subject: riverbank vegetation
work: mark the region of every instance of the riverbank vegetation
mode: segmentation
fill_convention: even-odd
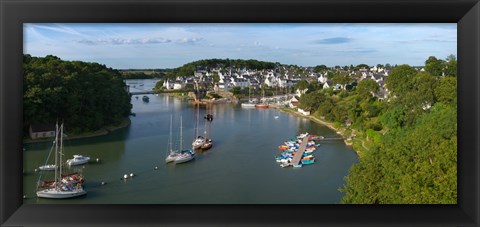
[[[315,117],[332,122],[338,127],[342,127],[357,138],[353,148],[361,148],[361,161],[352,167],[346,179],[346,185],[341,189],[345,194],[342,203],[379,204],[417,204],[428,203],[455,204],[457,200],[457,97],[456,62],[455,56],[449,56],[445,61],[431,57],[426,61],[425,70],[420,71],[406,64],[394,67],[385,81],[389,94],[388,100],[379,100],[374,95],[379,89],[377,83],[369,79],[362,80],[354,87],[339,90],[323,89],[311,90],[300,98],[300,107],[311,111]],[[333,79],[336,83],[347,84],[351,82],[345,75],[337,74]]]
[[[130,98],[122,77],[118,71],[97,63],[89,63],[78,61],[64,61],[57,57],[49,55],[45,57],[33,57],[29,55],[24,55],[24,95],[23,100],[24,116],[23,129],[26,136],[30,125],[38,123],[47,123],[52,124],[57,121],[64,121],[66,127],[71,134],[96,131],[107,126],[120,124],[129,114],[131,109]]]

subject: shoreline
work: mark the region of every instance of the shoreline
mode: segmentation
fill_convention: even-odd
[[[105,126],[98,130],[92,132],[88,132],[69,136],[65,137],[65,140],[72,140],[79,139],[88,138],[107,135],[108,134],[112,132],[126,127],[130,125],[131,121],[129,117],[127,117],[122,120],[120,124],[116,125],[111,125]],[[25,144],[48,142],[52,140],[52,138],[48,137],[50,138],[38,139],[24,138],[22,142]]]
[[[344,138],[343,141],[347,146],[352,147],[352,148],[358,156],[360,156],[360,152],[354,149],[353,148],[353,141],[352,139],[348,140],[348,136],[344,135],[344,133],[345,129],[343,128],[338,129],[333,126],[334,123],[329,122],[319,119],[314,116],[310,115],[304,115],[294,110],[285,107],[281,107],[274,105],[269,105],[273,108],[278,109],[283,112],[285,113],[292,114],[295,116],[305,118],[311,120],[316,123],[325,126],[334,131],[343,138]]]

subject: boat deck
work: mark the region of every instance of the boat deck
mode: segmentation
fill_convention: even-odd
[[[292,164],[299,164],[304,152],[305,152],[308,140],[308,136],[305,136],[298,150],[295,154],[292,161]]]

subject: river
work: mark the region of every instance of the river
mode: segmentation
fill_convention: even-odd
[[[131,125],[103,136],[65,141],[64,159],[71,158],[73,154],[80,154],[92,157],[90,163],[72,169],[83,173],[86,179],[85,188],[88,192],[86,196],[72,199],[58,200],[36,198],[35,186],[40,174],[34,170],[44,163],[52,143],[40,143],[28,144],[24,153],[24,193],[27,197],[23,202],[29,204],[339,204],[343,195],[338,189],[345,184],[344,178],[348,173],[349,168],[358,161],[355,152],[342,141],[323,141],[315,152],[316,164],[295,168],[281,168],[273,157],[279,154],[277,147],[287,140],[305,132],[330,137],[338,136],[335,132],[324,126],[309,120],[281,112],[275,109],[244,109],[238,104],[214,104],[211,108],[214,118],[211,127],[211,136],[215,144],[209,151],[197,152],[196,160],[181,164],[164,164],[169,136],[170,117],[173,116],[173,141],[178,147],[180,119],[183,119],[183,147],[189,147],[195,135],[196,108],[186,100],[166,95],[147,95],[151,98],[147,104],[140,98],[132,97],[133,112],[137,115],[131,117]],[[150,90],[154,85],[155,80],[126,80],[132,89]],[[200,132],[203,132],[205,107],[200,107]],[[123,174],[135,173],[133,178],[122,181]],[[42,177],[52,177],[50,172]]]

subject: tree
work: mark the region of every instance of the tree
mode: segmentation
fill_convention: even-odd
[[[305,110],[311,111],[312,112],[316,110],[317,110],[321,103],[323,103],[326,98],[325,94],[324,94],[321,92],[315,91],[317,92],[313,92],[305,94],[300,97],[299,104],[300,102],[299,107]]]
[[[353,81],[353,77],[352,79],[348,74],[342,73],[340,73],[338,74],[332,78],[332,82],[335,84],[345,85]]]
[[[393,95],[397,95],[395,96],[400,97],[405,93],[412,89],[413,85],[413,77],[417,72],[414,68],[407,65],[401,65],[392,69],[392,70],[386,80],[386,85],[392,94]]]
[[[457,81],[456,77],[445,77],[440,79],[438,86],[435,88],[434,92],[435,96],[438,101],[448,105],[455,106],[457,105]]]
[[[328,70],[327,66],[325,65],[317,65],[319,66],[315,66],[313,70],[314,72],[318,73],[323,72]]]
[[[375,94],[379,89],[379,85],[373,80],[369,79],[365,79],[361,81],[358,83],[356,90],[359,96],[360,96],[365,99],[373,97],[372,96],[372,94]]]
[[[433,56],[430,56],[425,62],[425,71],[429,73],[434,76],[438,77],[443,75],[443,69],[445,65],[445,62],[442,60],[440,60]]]
[[[88,63],[77,61],[63,61],[59,58],[51,55],[41,58],[24,55],[24,62],[24,127],[24,133],[28,131],[29,125],[37,123],[51,123],[62,118],[70,132],[78,132],[96,130],[107,125],[117,123],[129,114],[131,109],[130,98],[121,74],[117,71],[96,63]]]
[[[456,77],[457,75],[457,61],[455,55],[451,54],[453,55],[449,55],[446,59],[445,68],[445,75],[448,76],[452,76]]]
[[[308,88],[309,87],[309,83],[305,80],[301,80],[299,81],[295,84],[295,88],[301,91],[302,91]]]

